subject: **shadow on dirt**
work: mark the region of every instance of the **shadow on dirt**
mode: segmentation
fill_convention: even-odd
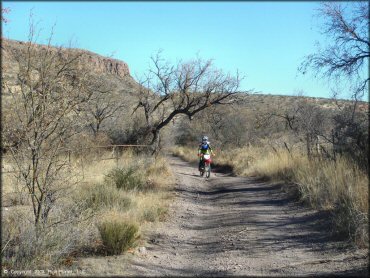
[[[210,165],[212,166],[212,171],[216,172],[217,173],[226,174],[234,176],[236,175],[233,173],[233,167],[229,165],[215,164]]]
[[[178,172],[178,174],[187,176],[196,177],[200,177],[199,173],[198,175],[196,174],[191,174]]]
[[[361,267],[363,268],[353,270],[341,271],[336,272],[331,275],[322,275],[322,277],[360,277],[369,277],[369,271],[368,267]]]
[[[192,223],[201,223],[201,226],[186,222],[184,228],[201,231],[210,235],[214,234],[215,240],[200,245],[196,252],[209,253],[223,252],[228,249],[245,251],[249,254],[261,254],[265,252],[279,252],[295,248],[308,248],[312,251],[328,251],[334,248],[334,242],[338,243],[338,240],[331,236],[328,223],[329,213],[313,211],[298,204],[296,200],[289,195],[282,192],[283,183],[263,182],[257,179],[252,181],[239,178],[228,178],[231,182],[225,183],[225,178],[219,182],[215,181],[208,189],[192,190],[181,188],[175,190],[191,202],[197,199],[203,203],[220,208],[212,213],[212,217],[206,212],[194,215],[200,219]],[[248,241],[236,241],[231,245],[220,244],[217,234],[220,227],[229,231],[231,241],[235,233],[245,233],[254,232],[259,234],[259,240],[250,245]],[[230,184],[226,188],[225,184]]]
[[[338,249],[347,249],[346,244],[333,238],[330,233],[329,213],[316,211],[304,206],[295,199],[293,194],[285,193],[286,184],[253,177],[238,177],[221,174],[208,180],[203,179],[196,175],[197,163],[189,164],[175,158],[171,163],[178,177],[174,190],[179,199],[174,207],[173,216],[166,227],[151,235],[150,243],[147,247],[148,255],[135,261],[136,270],[145,273],[162,274],[159,276],[228,276],[240,274],[276,275],[287,276],[291,274],[312,275],[313,273],[326,274],[331,270],[337,271],[329,276],[361,276],[366,273],[364,269],[356,268],[356,264],[348,265]],[[343,263],[347,270],[340,272],[335,263]],[[231,168],[214,168],[215,170],[230,174]],[[334,258],[327,254],[341,255]],[[333,260],[343,260],[338,262]]]
[[[161,265],[161,276],[152,276],[155,277],[177,277],[181,276],[188,277],[224,277],[233,275],[228,271],[218,271],[204,269],[208,266],[206,264],[203,268],[199,268],[194,266],[188,267],[183,266],[179,267],[175,267],[168,265]],[[137,268],[138,267],[144,268],[149,272],[155,273],[158,269],[158,265],[155,263],[150,263],[146,262],[144,263],[140,263],[136,262],[135,264]],[[172,273],[169,275],[166,273]],[[142,276],[136,276],[139,277],[144,277]]]

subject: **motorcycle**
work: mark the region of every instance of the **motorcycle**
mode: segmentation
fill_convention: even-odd
[[[203,177],[205,173],[206,174],[206,178],[208,178],[210,177],[211,169],[211,155],[209,154],[203,154],[202,157],[202,161],[200,169],[200,176]]]

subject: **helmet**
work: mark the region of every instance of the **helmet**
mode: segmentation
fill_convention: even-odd
[[[203,136],[202,138],[202,142],[207,142],[208,140],[208,136]]]

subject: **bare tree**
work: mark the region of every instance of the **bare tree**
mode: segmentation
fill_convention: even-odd
[[[8,23],[9,21],[8,19],[4,17],[4,14],[8,14],[10,12],[10,8],[1,8],[1,22]]]
[[[335,2],[324,2],[319,9],[319,16],[324,18],[325,22],[322,27],[325,35],[332,40],[332,44],[323,49],[318,49],[317,53],[307,56],[301,65],[300,70],[304,75],[309,68],[313,69],[316,74],[322,74],[322,76],[329,79],[334,78],[337,82],[341,77],[351,81],[353,89],[353,97],[356,101],[360,99],[368,89],[369,81],[369,75],[365,72],[368,65],[370,55],[369,48],[370,44],[369,39],[369,7],[367,2],[357,1],[359,2],[347,3],[345,7],[343,3]]]
[[[141,107],[145,114],[146,121],[148,132],[151,132],[152,136],[151,144],[154,152],[159,149],[160,135],[160,131],[166,126],[178,115],[186,115],[190,119],[199,112],[213,105],[232,103],[232,97],[236,94],[240,83],[240,79],[238,73],[234,77],[219,70],[214,69],[210,60],[204,61],[199,58],[189,62],[185,63],[180,62],[176,65],[172,65],[162,59],[159,52],[156,56],[151,58],[154,66],[149,71],[145,78],[141,83],[140,98],[134,112]]]
[[[103,123],[110,119],[114,118],[114,117],[118,111],[126,106],[125,104],[115,99],[110,89],[106,89],[104,90],[96,91],[91,98],[84,108],[84,114],[87,118],[87,122],[93,133],[95,138],[97,136],[101,128]]]
[[[224,106],[213,106],[196,114],[193,120],[181,119],[182,120],[178,126],[177,124],[177,132],[176,141],[180,144],[186,145],[187,144],[197,144],[201,135],[206,134],[210,136],[213,148],[214,147],[222,149],[229,147],[243,147],[246,143],[251,141],[250,134],[253,128],[252,127],[253,121],[247,116],[245,107],[239,107],[233,103],[232,105]]]
[[[74,135],[78,108],[83,103],[88,101],[95,89],[90,77],[81,68],[79,64],[79,54],[69,51],[64,51],[62,47],[55,48],[51,46],[51,35],[47,45],[36,45],[35,40],[35,31],[31,23],[28,42],[17,47],[4,47],[3,52],[7,54],[7,59],[13,59],[16,65],[17,81],[15,85],[6,83],[2,78],[2,86],[10,95],[11,99],[9,103],[13,117],[8,119],[3,126],[4,138],[10,138],[14,131],[18,132],[16,144],[7,144],[14,160],[21,181],[27,189],[32,203],[36,232],[38,233],[48,225],[48,216],[58,198],[66,188],[65,171],[69,165],[63,152],[65,142],[70,136]]]
[[[363,113],[358,112],[359,101],[368,90],[370,78],[368,72],[370,53],[369,49],[370,45],[369,38],[369,6],[367,2],[363,1],[344,3],[334,2],[324,2],[319,10],[319,16],[323,17],[325,21],[322,27],[325,35],[332,39],[332,44],[322,50],[318,49],[317,53],[309,55],[301,65],[300,69],[304,74],[309,68],[313,69],[316,75],[321,75],[325,78],[334,79],[339,85],[342,80],[348,81],[351,86],[353,103],[342,107],[338,106],[340,110],[339,114],[333,118],[334,124],[333,135],[331,141],[334,150],[350,150],[346,152],[352,157],[354,152],[358,154],[355,159],[358,163],[367,167],[368,163],[362,163],[368,160],[360,154],[365,154],[368,149],[368,141],[366,128],[364,129]],[[333,99],[337,98],[336,92]]]
[[[305,146],[307,155],[310,159],[315,151],[319,153],[318,143],[319,137],[326,141],[330,139],[325,128],[328,124],[326,123],[329,119],[324,117],[324,114],[320,106],[314,104],[309,102],[309,98],[305,98],[302,96],[298,96],[294,103],[288,106],[282,107],[278,106],[272,111],[260,115],[259,120],[259,124],[270,129],[273,125],[277,125],[279,121],[285,124],[285,129],[291,131],[297,139],[298,138]],[[288,145],[284,141],[284,146],[289,150]]]

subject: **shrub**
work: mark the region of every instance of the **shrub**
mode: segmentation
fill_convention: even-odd
[[[146,188],[146,184],[142,173],[140,168],[134,166],[130,166],[130,167],[126,169],[116,168],[110,171],[107,175],[105,179],[106,183],[115,185],[118,189],[129,190],[145,190]]]
[[[333,211],[333,232],[334,234],[345,238],[348,237],[359,246],[363,247],[368,245],[368,218],[367,214],[358,210],[355,205],[353,200],[347,196],[342,196],[336,205]]]
[[[8,213],[2,220],[2,250],[3,266],[12,269],[32,269],[36,268],[41,269],[59,264],[70,253],[88,244],[90,236],[92,230],[89,222],[84,219],[84,214],[82,211],[77,217],[68,215],[73,208],[67,207],[61,210],[57,207],[52,216],[60,219],[67,218],[69,221],[50,227],[44,227],[40,233],[36,236],[35,228],[32,222],[29,221],[31,214],[28,212],[19,208]]]
[[[330,209],[332,212],[333,228],[333,232],[338,235],[346,236],[362,246],[368,239],[367,227],[368,221],[368,177],[350,160],[342,158],[335,161],[313,161],[301,166],[305,167],[297,167],[295,175],[295,179],[299,184],[300,191],[303,193],[302,198],[307,199],[312,206],[319,209]]]
[[[138,238],[138,227],[136,224],[132,223],[122,220],[114,219],[106,220],[98,224],[98,229],[102,238],[103,244],[106,248],[107,253],[114,255],[120,254],[128,249],[133,246],[135,242]]]

